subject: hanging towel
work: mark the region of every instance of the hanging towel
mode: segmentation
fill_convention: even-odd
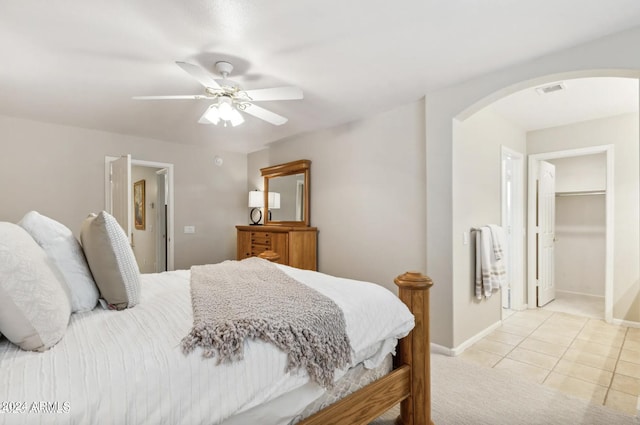
[[[476,233],[476,262],[475,285],[475,294],[477,299],[482,299],[483,295],[488,298],[496,291],[506,285],[506,272],[504,264],[504,233],[502,227],[495,225],[487,225],[480,228]]]
[[[490,227],[484,226],[480,228],[481,246],[481,250],[482,284],[484,296],[488,298],[491,296],[493,287],[492,282],[492,259],[495,258],[492,241]]]
[[[506,257],[503,248],[505,245],[505,237],[503,228],[494,224],[487,225],[490,230],[492,241],[492,246],[494,255],[491,262],[491,286],[493,290],[497,290],[506,286],[506,266],[505,268]]]
[[[490,224],[487,226],[491,229],[492,245],[496,260],[503,260],[504,233],[502,227],[498,226],[494,224]]]
[[[475,235],[475,294],[477,299],[481,301],[483,294],[482,287],[483,282],[482,269],[482,253],[481,232],[479,228]]]

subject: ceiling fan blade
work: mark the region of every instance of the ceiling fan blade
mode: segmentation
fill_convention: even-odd
[[[249,103],[243,111],[249,114],[266,121],[274,125],[281,125],[287,122],[289,120],[284,117],[256,105]]]
[[[252,101],[286,100],[292,100],[303,99],[303,93],[300,88],[292,86],[285,87],[280,87],[263,89],[249,90],[244,92],[250,97]]]
[[[140,100],[192,100],[197,99],[195,100],[206,99],[211,99],[210,97],[202,95],[168,95],[164,96],[135,96],[131,99]]]
[[[176,61],[176,64],[189,74],[199,82],[205,87],[209,87],[217,89],[221,89],[219,85],[212,77],[209,73],[199,66],[184,62]]]

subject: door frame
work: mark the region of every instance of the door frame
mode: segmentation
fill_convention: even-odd
[[[508,297],[508,303],[511,310],[523,310],[527,308],[524,295],[526,278],[524,249],[525,245],[525,225],[524,220],[525,206],[524,183],[524,154],[501,145],[501,225],[508,232],[508,223],[506,211],[507,194],[505,184],[505,161],[511,158],[513,165],[512,183],[513,193],[511,216],[515,219],[510,232],[513,237],[507,233],[507,237],[511,240],[515,239],[516,244],[520,248],[510,246],[508,253],[512,260],[513,270],[509,270],[509,292],[503,295],[502,315],[504,319],[505,297]]]
[[[167,187],[168,185],[168,168],[163,168],[156,171],[156,181],[159,181],[158,176],[162,175],[163,177],[162,182],[164,183],[162,189],[164,203],[160,204],[158,199],[156,213],[156,272],[162,272],[168,270],[168,263],[167,259],[168,255],[168,246],[169,242],[168,229],[168,213],[167,200],[166,198],[169,191]],[[162,221],[164,224],[164,229],[159,226]],[[161,268],[160,257],[164,257]],[[163,239],[162,234],[166,229],[166,233]],[[160,193],[160,186],[158,183],[158,193]],[[165,220],[160,220],[162,216]]]
[[[155,168],[160,168],[167,169],[168,188],[169,192],[167,198],[167,212],[168,216],[167,223],[167,235],[168,239],[167,248],[167,270],[170,271],[174,270],[174,182],[174,164],[151,161],[139,160],[131,158],[131,165]],[[105,208],[111,204],[110,175],[110,162],[120,157],[105,156]]]
[[[610,144],[574,149],[528,155],[528,194],[527,217],[527,268],[528,308],[537,308],[536,301],[536,282],[535,275],[536,253],[536,230],[535,221],[536,199],[536,183],[538,171],[538,161],[605,153],[606,157],[606,185],[605,206],[606,210],[605,265],[605,320],[610,323],[613,319],[613,270],[614,248],[614,146]]]

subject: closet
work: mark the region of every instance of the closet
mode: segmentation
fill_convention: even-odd
[[[550,161],[556,168],[555,229],[555,271],[556,301],[549,307],[562,309],[563,311],[602,318],[604,314],[606,241],[606,158],[604,153],[577,157],[563,158]]]

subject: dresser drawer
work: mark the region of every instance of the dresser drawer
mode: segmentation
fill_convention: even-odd
[[[271,244],[271,234],[269,233],[257,232],[251,234],[251,238],[250,239],[252,244],[256,244],[270,246]]]
[[[251,248],[251,256],[257,256],[263,252],[268,250],[272,250],[270,246],[262,245],[252,245]]]

